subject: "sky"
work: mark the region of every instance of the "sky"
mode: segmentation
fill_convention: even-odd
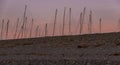
[[[103,32],[107,32],[118,31],[117,27],[118,19],[120,19],[120,0],[0,0],[0,19],[10,19],[11,23],[11,26],[13,26],[13,29],[17,18],[21,18],[22,20],[25,5],[27,5],[28,6],[27,11],[27,16],[29,20],[30,21],[33,17],[35,20],[35,25],[41,24],[39,25],[44,25],[44,23],[48,23],[50,27],[51,25],[52,27],[52,24],[54,20],[55,9],[58,9],[57,25],[60,27],[61,25],[58,24],[62,24],[62,19],[64,6],[65,7],[67,8],[66,21],[66,25],[69,25],[68,24],[68,12],[69,8],[72,8],[72,20],[73,26],[74,28],[77,24],[79,20],[79,16],[80,12],[82,12],[84,7],[86,7],[87,8],[85,20],[85,23],[84,23],[86,27],[84,30],[87,31],[86,29],[87,27],[89,11],[91,10],[93,13],[93,23],[94,27],[93,25],[94,32],[98,32],[98,24],[99,18],[102,18],[103,26]],[[67,26],[66,26],[66,30],[67,30]]]

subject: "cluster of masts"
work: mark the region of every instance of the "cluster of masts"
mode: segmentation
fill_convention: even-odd
[[[25,9],[24,12],[22,25],[20,26],[20,30],[18,30],[19,26],[19,19],[18,17],[17,22],[15,26],[16,26],[15,29],[14,36],[13,34],[13,39],[25,38],[28,33],[26,32],[27,28],[26,29],[27,25],[27,15],[26,17],[27,9],[27,5],[25,5]],[[0,34],[1,41],[3,39],[3,35],[5,32],[5,39],[9,39],[9,35],[8,35],[10,30],[9,29],[10,26],[9,25],[10,22],[9,18],[6,24],[5,23],[3,18],[1,25],[1,36]],[[79,34],[81,35],[83,31],[83,28],[84,24],[83,26],[84,23],[86,11],[86,7],[85,6],[83,10],[80,14],[79,21]],[[66,35],[65,34],[65,27],[66,13],[66,7],[64,7],[63,20],[61,35],[62,36]],[[92,11],[90,11],[89,18],[88,26],[88,30],[89,34],[92,34],[92,22],[93,24],[92,17]],[[55,36],[56,26],[58,13],[58,9],[56,9],[55,14],[53,26],[52,36]],[[72,14],[72,10],[73,9],[69,8],[69,28],[68,26],[69,30],[68,28],[69,32],[69,35],[72,35],[72,29],[71,31],[72,26],[71,28],[72,25],[71,23],[72,21],[71,22]],[[32,38],[33,27],[34,19],[32,19],[30,26],[29,38]],[[48,25],[46,22],[44,29],[44,35],[45,37],[48,36]],[[40,33],[39,29],[39,25],[35,28],[35,32],[34,32],[36,37],[40,36],[41,31]],[[99,22],[99,31],[101,34],[102,30],[102,20],[100,17]],[[119,19],[119,23],[120,25],[120,21]],[[4,29],[5,27],[5,31]]]

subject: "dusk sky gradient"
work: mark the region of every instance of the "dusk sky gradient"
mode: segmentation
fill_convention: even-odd
[[[86,16],[85,25],[87,25],[89,12],[91,9],[93,12],[93,20],[94,24],[93,24],[95,28],[93,29],[97,29],[96,26],[98,26],[99,18],[103,18],[102,19],[104,23],[104,25],[102,25],[107,27],[103,27],[105,32],[106,30],[111,31],[116,31],[118,20],[120,19],[120,0],[0,0],[0,19],[10,19],[12,22],[14,26],[14,23],[18,17],[21,18],[22,18],[24,9],[25,4],[26,5],[28,5],[27,13],[28,19],[34,18],[36,22],[36,24],[40,23],[41,24],[46,22],[49,23],[53,23],[55,11],[56,7],[58,10],[58,16],[57,23],[62,23],[63,10],[65,6],[66,8],[67,6],[67,11],[66,18],[67,19],[68,19],[68,13],[69,9],[68,8],[72,8],[72,21],[73,25],[75,26],[74,24],[78,22],[79,18],[80,11],[81,12],[82,12],[84,7],[87,7],[87,11]],[[67,20],[65,20],[67,21],[69,20]]]
[[[105,16],[107,20],[110,16],[110,20],[112,18],[118,17],[119,19],[120,13],[119,14],[120,8],[120,0],[0,0],[0,7],[2,8],[1,13],[2,11],[2,15],[0,16],[6,16],[4,17],[10,16],[17,17],[15,16],[19,17],[23,15],[20,15],[23,13],[25,4],[29,5],[28,6],[28,15],[29,13],[31,17],[36,17],[40,16],[38,17],[43,16],[43,17],[46,16],[44,17],[49,16],[53,16],[54,14],[54,12],[56,8],[58,9],[60,14],[62,14],[63,8],[65,7],[69,8],[71,7],[73,11],[74,15],[75,15],[82,11],[83,9],[83,7],[87,7],[88,12],[90,10],[92,10],[96,16],[102,17],[104,18]]]

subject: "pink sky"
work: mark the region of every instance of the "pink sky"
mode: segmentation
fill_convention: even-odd
[[[36,24],[34,25],[40,25],[43,30],[44,25],[43,27],[44,23],[48,23],[50,29],[48,30],[51,30],[52,24],[54,20],[55,9],[57,8],[58,9],[58,13],[57,24],[59,26],[59,30],[58,28],[57,31],[58,33],[60,30],[60,26],[62,26],[58,24],[62,24],[63,8],[66,7],[67,7],[66,20],[66,33],[67,35],[68,19],[68,8],[72,8],[72,20],[73,26],[72,24],[73,29],[73,33],[75,32],[76,24],[78,24],[79,18],[79,13],[82,12],[83,8],[86,7],[87,7],[87,11],[85,19],[85,24],[84,22],[85,27],[84,29],[84,33],[87,33],[87,27],[89,11],[92,10],[93,12],[93,21],[94,25],[93,28],[94,33],[99,33],[98,26],[99,19],[101,16],[103,24],[102,28],[102,32],[109,32],[118,31],[117,26],[118,20],[120,17],[120,0],[0,0],[0,19],[10,19],[11,23],[11,28],[10,32],[12,33],[14,29],[16,20],[18,17],[21,18],[22,18],[24,9],[24,7],[27,3],[28,7],[27,12],[27,16],[30,23],[31,18],[33,18],[35,19],[34,23]],[[12,35],[11,33],[10,35]]]

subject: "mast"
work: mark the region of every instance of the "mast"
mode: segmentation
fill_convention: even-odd
[[[88,26],[88,30],[91,35],[92,31],[92,11],[90,11],[89,20]]]
[[[64,7],[64,11],[63,18],[63,24],[62,35],[64,35],[64,32],[65,20],[66,8],[67,7]]]
[[[101,33],[102,21],[102,19],[100,17],[99,23],[100,29],[100,33]]]
[[[26,36],[27,38],[27,32],[26,34],[27,30],[27,17],[25,17],[25,21],[24,28],[24,34],[23,32],[25,38]]]
[[[53,30],[53,37],[55,35],[56,23],[57,18],[57,14],[58,10],[56,8],[55,15],[54,23]]]
[[[39,37],[41,37],[41,29],[39,27]]]
[[[83,12],[83,14],[81,18],[82,18],[81,21],[81,32],[80,32],[81,34],[83,30],[83,26],[85,17],[86,11],[86,7],[84,7]]]
[[[2,23],[1,34],[1,39],[3,39],[3,34],[4,24],[4,20],[3,18]]]
[[[79,27],[80,31],[80,35],[82,32],[82,15],[83,15],[81,11],[80,16],[80,21],[79,19],[80,23],[80,29]]]
[[[118,21],[118,32],[120,32],[120,18]]]
[[[14,38],[16,38],[17,32],[18,30],[19,18],[17,20],[15,31]]]
[[[35,36],[37,37],[39,28],[39,26],[37,24]]]
[[[69,8],[69,33],[71,36],[71,8]]]
[[[8,38],[8,34],[9,28],[9,18],[7,23],[6,30],[6,40]]]
[[[34,20],[33,18],[31,22],[30,33],[30,39],[32,36],[33,24]]]
[[[48,33],[47,28],[47,22],[45,25],[45,38],[47,35],[47,31]]]
[[[25,5],[25,8],[23,18],[23,23],[21,29],[22,29],[21,32],[21,38],[23,38],[24,34],[24,28],[25,24],[26,16],[27,5]]]

